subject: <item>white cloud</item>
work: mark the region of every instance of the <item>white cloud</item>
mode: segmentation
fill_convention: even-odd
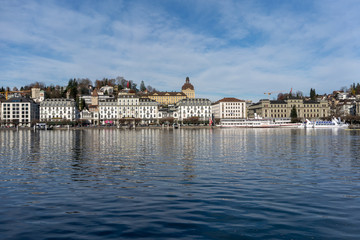
[[[359,34],[357,27],[359,21],[356,4],[351,6],[332,2],[313,6],[312,11],[300,13],[289,9],[285,6],[265,12],[261,2],[213,2],[207,4],[203,13],[199,6],[205,2],[196,3],[191,13],[199,14],[199,23],[204,24],[213,13],[218,20],[216,26],[208,26],[218,31],[206,31],[206,25],[196,28],[182,24],[182,19],[178,16],[168,13],[165,8],[153,7],[145,2],[132,2],[127,5],[119,3],[119,13],[103,6],[98,9],[82,6],[82,11],[76,11],[66,6],[59,6],[62,2],[27,2],[25,6],[15,2],[5,2],[0,8],[0,27],[3,31],[0,35],[0,45],[4,51],[0,59],[0,85],[19,86],[36,81],[57,84],[65,84],[70,77],[88,77],[93,80],[105,77],[123,76],[138,83],[142,80],[160,90],[179,90],[186,76],[190,77],[199,96],[206,97],[216,100],[224,96],[233,96],[246,99],[258,99],[264,97],[263,93],[280,90],[288,90],[292,87],[307,94],[310,88],[315,88],[319,94],[351,84],[359,75]]]

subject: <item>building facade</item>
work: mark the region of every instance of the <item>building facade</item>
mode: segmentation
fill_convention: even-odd
[[[79,113],[75,100],[71,99],[58,98],[54,98],[52,99],[47,99],[40,103],[40,121],[58,121],[65,120],[74,121],[78,119],[79,117]]]
[[[338,116],[350,116],[348,115],[355,116],[356,114],[357,106],[357,102],[354,100],[341,100],[336,106],[335,111],[335,115]]]
[[[188,98],[195,98],[195,91],[193,86],[190,82],[189,77],[187,77],[185,83],[182,87],[182,91],[180,92],[155,92],[144,95],[144,97],[149,98],[158,102],[159,104],[164,105],[173,105],[180,101],[180,100]]]
[[[209,99],[201,98],[188,98],[180,101],[176,104],[178,120],[181,121],[193,117],[198,117],[200,121],[205,121],[209,120],[212,116],[212,111],[211,102]]]
[[[139,101],[139,118],[143,120],[141,121],[145,124],[154,123],[158,121],[158,119],[162,118],[162,114],[163,113],[159,112],[159,103],[155,101],[148,98],[140,98]]]
[[[264,118],[290,118],[291,110],[295,107],[297,114],[297,118],[308,119],[317,119],[330,116],[330,107],[328,101],[324,100],[320,101],[308,101],[298,98],[291,98],[284,100],[267,100],[269,99],[260,100],[259,102],[248,107],[248,117],[251,118],[261,117]]]
[[[212,111],[214,115],[214,117],[219,119],[223,119],[227,118],[228,119],[234,119],[245,118],[247,117],[246,102],[242,100],[235,98],[224,98],[212,104]]]
[[[146,95],[144,96],[157,102],[162,105],[173,105],[177,103],[179,101],[187,98],[186,94],[182,92],[154,92]]]
[[[118,107],[117,100],[115,99],[100,99],[98,103],[98,109],[99,117],[101,121],[102,124],[114,124],[118,118]]]
[[[129,94],[125,94],[119,95],[117,101],[118,101],[119,115],[118,114],[119,119],[122,118],[130,118],[132,119],[139,118],[139,97],[133,93],[127,93]]]
[[[2,119],[2,102],[5,101],[5,98],[1,98],[1,95],[0,97],[0,126],[1,126],[3,122]]]
[[[13,98],[5,101],[1,103],[1,117],[3,125],[12,126],[18,125],[21,126],[26,126],[30,127],[32,122],[39,119],[39,105],[31,99],[20,97],[22,98]]]

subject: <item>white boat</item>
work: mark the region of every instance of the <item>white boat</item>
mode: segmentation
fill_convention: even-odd
[[[293,123],[292,124],[291,119],[221,119],[220,122],[219,127],[229,128],[280,128],[278,127],[287,128],[295,128],[299,127],[302,123]]]
[[[331,121],[320,121],[322,120],[315,121],[311,121],[307,119],[306,118],[305,122],[300,125],[299,128],[348,128],[349,125],[343,122],[342,123],[340,119],[333,118]]]

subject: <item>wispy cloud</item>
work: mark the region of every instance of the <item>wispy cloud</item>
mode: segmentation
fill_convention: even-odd
[[[47,84],[65,84],[70,77],[87,77],[93,80],[104,77],[123,76],[136,82],[143,81],[161,90],[179,90],[186,76],[189,76],[195,87],[198,96],[216,100],[223,96],[234,96],[239,98],[255,100],[264,97],[263,92],[294,89],[306,92],[311,88],[316,88],[317,92],[328,92],[359,80],[359,55],[360,33],[357,29],[360,24],[360,18],[358,14],[360,7],[357,1],[343,1],[339,2],[327,1],[287,1],[283,2],[271,1],[201,1],[193,2],[175,1],[171,4],[167,1],[107,1],[103,2],[77,1],[29,1],[23,2],[7,1],[0,4],[0,45],[2,52],[0,59],[0,86],[20,86],[36,81],[41,81]]]

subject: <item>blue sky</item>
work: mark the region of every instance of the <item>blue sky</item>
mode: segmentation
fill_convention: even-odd
[[[92,80],[122,76],[139,84],[142,80],[147,84],[164,91],[179,91],[187,75],[194,86],[198,97],[205,97],[214,101],[224,97],[234,97],[256,101],[267,96],[263,92],[282,91],[301,91],[308,95],[310,88],[315,88],[318,93],[329,93],[355,82],[360,82],[360,0],[326,1],[289,0],[213,1],[209,0],[189,1],[160,0],[154,1],[123,1],[119,0],[109,1],[32,1],[0,0],[0,86],[18,87],[37,81],[47,84],[66,85],[70,78],[88,78]]]

